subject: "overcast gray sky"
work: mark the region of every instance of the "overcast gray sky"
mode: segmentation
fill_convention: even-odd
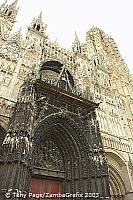
[[[102,30],[113,38],[117,44],[120,51],[131,72],[133,73],[133,26],[132,22],[133,18],[133,0],[19,0],[18,4],[20,7],[15,26],[15,30],[22,28],[23,34],[26,30],[26,27],[30,24],[34,16],[38,16],[41,10],[43,13],[44,23],[48,24],[47,25],[47,33],[52,40],[57,40],[62,46],[66,48],[70,48],[74,37],[74,32],[76,31],[82,43],[85,39],[86,32],[93,26],[97,26],[102,29]],[[13,2],[13,0],[8,0],[9,3]],[[1,4],[4,0],[0,0]]]

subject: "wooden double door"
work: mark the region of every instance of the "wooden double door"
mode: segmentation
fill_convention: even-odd
[[[57,180],[49,179],[37,178],[33,178],[31,179],[30,190],[30,194],[29,192],[30,198],[28,199],[33,200],[36,198],[39,199],[59,200],[60,199],[59,197],[49,198],[46,197],[48,196],[50,197],[50,195],[57,194],[61,193],[61,182]],[[42,195],[44,195],[45,195],[45,199],[44,196],[43,197],[42,199]],[[40,194],[40,198],[39,197]]]

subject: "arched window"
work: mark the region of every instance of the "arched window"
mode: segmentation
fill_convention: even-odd
[[[60,86],[62,85],[63,89],[65,84],[69,89],[73,87],[74,87],[74,81],[72,76],[68,70],[68,69],[65,68],[62,63],[61,63],[57,61],[51,60],[52,61],[48,61],[44,63],[43,64],[40,70],[41,79],[46,82],[56,83],[56,84]]]
[[[11,16],[12,12],[11,10],[8,14],[8,16]]]
[[[5,15],[8,11],[8,10],[7,8],[5,11]]]
[[[40,29],[40,24],[38,24],[36,28],[37,31],[41,30]]]

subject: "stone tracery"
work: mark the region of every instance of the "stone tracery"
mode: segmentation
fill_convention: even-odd
[[[16,101],[20,85],[27,76],[28,74],[32,74],[31,71],[38,71],[40,64],[50,61],[57,61],[62,63],[74,78],[74,82],[79,92],[75,91],[75,94],[81,95],[86,93],[87,99],[91,98],[91,100],[98,102],[102,102],[98,110],[97,115],[99,119],[104,146],[109,149],[118,151],[128,159],[127,153],[132,153],[132,116],[129,111],[130,109],[132,114],[132,90],[132,78],[129,73],[126,65],[122,59],[114,40],[106,35],[103,31],[96,27],[87,32],[85,44],[81,44],[77,37],[72,51],[68,51],[59,46],[58,42],[51,42],[46,35],[46,25],[43,23],[41,14],[37,19],[35,19],[29,27],[25,41],[21,37],[20,31],[12,35],[10,34],[13,24],[12,18],[15,18],[17,13],[17,5],[15,5],[11,16],[4,16],[4,6],[0,10],[0,18],[1,24],[0,31],[0,52],[1,72],[0,79],[1,89],[0,93],[1,111],[1,124],[8,121],[9,113],[11,106]],[[60,106],[60,112],[68,112],[68,114],[75,113],[82,116],[83,113],[69,103],[65,104],[58,99],[56,101],[52,96],[54,103],[51,99],[48,101],[44,101],[44,107],[41,111],[37,122],[45,116],[52,113],[56,112]],[[47,80],[52,80],[52,77],[55,76],[55,82],[57,77],[55,73],[51,71],[51,75],[47,75]],[[125,103],[121,106],[118,101],[122,98],[124,99]],[[38,24],[40,25],[40,29],[36,29]],[[35,29],[34,28],[33,24],[36,24]],[[50,108],[54,110],[50,112]],[[85,135],[89,135],[87,131]],[[86,141],[90,141],[88,137]],[[77,166],[76,161],[74,166]]]

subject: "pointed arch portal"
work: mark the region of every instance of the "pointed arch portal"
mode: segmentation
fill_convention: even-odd
[[[20,95],[14,108],[10,123],[10,127],[3,144],[2,149],[2,155],[0,163],[0,173],[2,177],[0,180],[0,190],[7,189],[13,191],[17,188],[18,190],[33,193],[43,193],[47,192],[52,193],[58,193],[60,192],[64,194],[68,193],[73,194],[79,193],[83,195],[81,199],[86,200],[87,196],[90,199],[108,199],[110,195],[109,190],[108,172],[107,163],[99,129],[99,125],[96,116],[95,109],[99,105],[70,91],[44,81],[41,78],[34,81],[28,80],[23,84],[20,91]],[[1,196],[1,199],[4,200],[5,196]],[[72,199],[71,195],[70,197],[66,199]]]
[[[31,192],[34,187],[35,183],[35,177],[37,182],[40,181],[40,187],[42,188],[43,192],[49,190],[54,193],[56,189],[58,192],[69,193],[73,194],[74,193],[79,192],[83,194],[91,192],[96,194],[97,192],[101,196],[105,196],[109,195],[108,179],[108,175],[107,168],[99,132],[99,126],[96,118],[94,109],[97,105],[94,103],[72,94],[68,93],[64,90],[58,89],[52,85],[42,85],[42,81],[38,81],[36,84],[36,93],[38,93],[38,110],[40,110],[33,133],[34,137],[34,144],[33,157],[34,163],[33,186],[31,183]],[[45,186],[47,181],[47,189]]]
[[[77,126],[75,122],[70,118],[62,116],[62,113],[56,113],[58,114],[53,114],[44,118],[36,128],[37,132],[35,132],[35,136],[34,155],[34,159],[35,173],[39,175],[43,173],[45,177],[55,180],[55,179],[60,180],[61,186],[58,188],[62,187],[62,191],[67,192],[82,191],[87,192],[87,188],[89,175],[89,168],[85,167],[89,165],[89,160],[88,155],[84,146],[84,141],[80,134],[80,130]],[[86,174],[84,173],[86,169]]]

